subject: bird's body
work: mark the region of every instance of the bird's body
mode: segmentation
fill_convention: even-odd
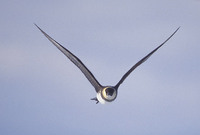
[[[84,65],[82,61],[67,49],[60,44],[43,31],[42,29],[35,24],[38,29],[56,46],[59,50],[75,64],[82,72],[88,80],[93,86],[95,89],[97,93],[97,95],[96,97],[91,99],[96,101],[96,103],[100,102],[100,103],[104,104],[107,102],[111,102],[115,100],[117,96],[119,87],[132,71],[136,68],[141,64],[144,62],[155,52],[162,46],[177,32],[179,28],[166,40],[160,45],[147,55],[139,61],[124,74],[118,83],[114,86],[102,86],[97,80],[87,67]]]

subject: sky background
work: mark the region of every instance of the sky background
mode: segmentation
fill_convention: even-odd
[[[200,0],[83,0],[46,0],[40,1],[18,0],[1,0],[0,5],[0,102],[0,135],[68,135],[77,134],[86,135],[90,134],[101,135],[108,135],[112,134],[119,135],[123,134],[130,135],[200,135],[200,63],[199,59],[200,55]],[[105,105],[97,104],[89,99],[96,96],[95,90],[92,86],[76,66],[72,63],[57,49],[50,43],[34,25],[35,23],[56,40],[71,51],[80,58],[96,77],[102,85],[115,85],[127,70],[166,39],[181,25],[181,29],[169,41],[131,74],[120,87],[117,99],[113,102]]]

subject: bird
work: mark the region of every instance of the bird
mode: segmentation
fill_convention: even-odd
[[[96,101],[96,105],[97,104],[100,102],[102,104],[108,103],[114,101],[117,97],[118,93],[118,89],[119,87],[130,74],[130,73],[143,63],[153,54],[167,42],[170,38],[174,36],[174,34],[178,31],[180,27],[179,27],[163,42],[156,48],[153,50],[140,60],[134,65],[126,72],[115,86],[108,86],[110,85],[105,86],[101,85],[92,73],[84,64],[80,59],[67,49],[51,37],[46,33],[36,24],[35,25],[44,35],[48,40],[52,43],[72,62],[78,67],[88,80],[94,88],[97,94],[96,97],[90,99]]]

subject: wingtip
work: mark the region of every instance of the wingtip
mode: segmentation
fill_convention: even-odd
[[[35,23],[32,23],[41,31],[42,31],[40,27]]]
[[[182,27],[180,26],[176,29],[175,33]]]
[[[182,27],[180,26],[176,29],[180,29]]]
[[[37,27],[39,26],[35,23],[32,23]]]

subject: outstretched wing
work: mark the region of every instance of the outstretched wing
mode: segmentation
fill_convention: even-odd
[[[126,72],[119,82],[117,84],[115,87],[116,89],[120,86],[119,85],[123,83],[123,82],[131,72],[135,69],[141,64],[144,62],[155,52],[169,40],[179,29],[181,27],[177,28],[175,32],[166,40],[160,45],[147,55],[139,61],[127,72]]]
[[[94,87],[97,93],[102,87],[101,84],[98,82],[94,76],[89,70],[81,61],[80,59],[73,54],[67,49],[60,44],[52,38],[47,34],[39,27],[35,24],[36,26],[48,39],[50,41],[66,56],[78,67],[89,81]]]

